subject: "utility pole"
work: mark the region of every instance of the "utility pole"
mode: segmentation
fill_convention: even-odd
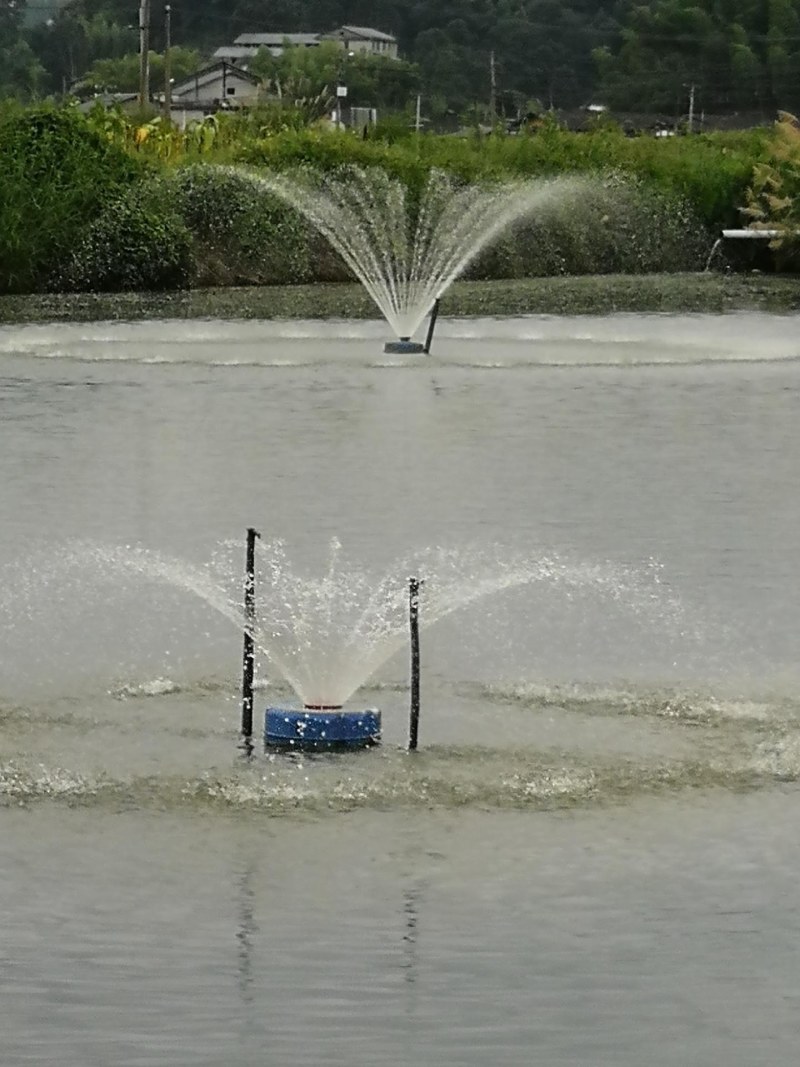
[[[687,127],[687,131],[690,135],[693,131],[693,127],[695,106],[695,85],[691,84],[690,89],[688,118]]]
[[[164,64],[164,118],[167,123],[171,122],[171,5],[167,4],[164,9],[165,19],[165,41]]]
[[[149,104],[150,95],[149,88],[150,72],[149,68],[150,26],[150,10],[151,4],[150,0],[140,0],[139,16],[140,62],[139,105],[141,109],[145,109]]]
[[[494,50],[490,50],[490,121],[493,127],[496,119],[496,77],[495,54]]]
[[[421,126],[421,94],[418,93],[416,97],[415,127],[415,132],[419,135]]]

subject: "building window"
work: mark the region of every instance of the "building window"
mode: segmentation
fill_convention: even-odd
[[[230,96],[235,95],[236,90],[235,86],[228,86],[226,90],[228,96],[229,95]]]

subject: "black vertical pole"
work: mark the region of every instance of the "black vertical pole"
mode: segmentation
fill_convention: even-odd
[[[434,303],[431,312],[428,330],[424,348],[424,354],[429,354],[433,337],[435,327],[438,316],[440,300],[437,298]]]
[[[253,528],[247,528],[246,560],[244,586],[244,628],[241,733],[247,743],[252,736],[254,660],[255,598],[255,541],[261,535]]]
[[[420,707],[420,661],[419,638],[419,596],[420,582],[418,578],[412,577],[409,581],[409,613],[411,658],[410,707],[409,750],[417,750]]]

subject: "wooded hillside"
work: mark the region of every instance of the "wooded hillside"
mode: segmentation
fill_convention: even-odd
[[[694,90],[695,114],[745,111],[771,118],[777,108],[800,112],[800,0],[439,0],[172,0],[172,42],[207,56],[241,32],[326,31],[346,23],[372,26],[396,35],[402,57],[419,67],[419,83],[433,113],[460,114],[489,106],[493,68],[497,111],[506,116],[530,106],[568,108],[599,102],[618,110],[685,115]],[[55,0],[0,0],[0,95],[29,99],[61,92],[99,60],[137,52],[138,0],[73,0],[59,7]],[[163,47],[163,0],[153,0],[151,46],[157,51]]]

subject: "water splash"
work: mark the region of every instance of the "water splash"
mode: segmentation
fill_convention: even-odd
[[[587,181],[571,178],[496,184],[492,186],[459,185],[443,172],[432,169],[415,213],[411,210],[405,185],[379,168],[366,169],[350,166],[325,175],[289,174],[249,175],[251,179],[302,213],[338,252],[369,293],[398,337],[411,338],[436,301],[479,253],[515,221],[578,197]]]
[[[243,629],[243,611],[207,565],[193,563],[138,545],[110,545],[86,539],[34,545],[24,554],[0,566],[0,639],[4,652],[0,660],[0,694],[23,699],[32,692],[88,692],[96,685],[115,692],[131,682],[157,678],[182,686],[193,658],[204,673],[219,673],[236,664],[235,648]]]
[[[74,540],[62,545],[56,552],[42,548],[0,570],[0,617],[19,618],[22,609],[31,614],[38,603],[51,611],[59,598],[74,597],[74,585],[79,583],[81,606],[108,602],[107,585],[112,584],[121,593],[120,582],[128,576],[139,582],[146,580],[179,589],[198,597],[240,630],[243,623],[243,610],[229,595],[212,570],[140,545],[110,545],[89,540]]]
[[[258,615],[254,636],[259,650],[280,672],[306,705],[343,705],[378,669],[408,642],[408,579],[411,574],[422,579],[420,622],[424,629],[484,598],[536,582],[563,589],[568,598],[577,590],[589,590],[621,603],[632,612],[657,604],[659,612],[681,610],[660,587],[652,568],[639,569],[600,563],[567,561],[556,556],[517,556],[498,546],[468,549],[428,548],[397,560],[380,574],[345,559],[339,540],[331,541],[328,563],[320,575],[308,574],[292,567],[283,542],[259,543],[256,550]],[[214,565],[235,580],[242,546],[229,543],[219,552]]]
[[[311,813],[320,816],[355,810],[429,809],[532,810],[584,807],[694,789],[752,789],[780,782],[796,782],[800,776],[800,749],[795,738],[718,758],[629,760],[592,756],[589,763],[584,753],[502,749],[428,748],[423,758],[409,762],[402,751],[387,749],[357,766],[340,760],[310,764],[285,760],[248,766],[214,768],[199,774],[115,775],[105,771],[86,771],[30,758],[0,759],[0,808],[27,806],[45,801],[111,810],[152,809],[163,811],[244,810],[282,816]]]
[[[556,555],[523,555],[499,546],[464,548],[430,547],[400,558],[379,572],[345,558],[340,542],[334,538],[322,573],[310,574],[292,565],[283,542],[257,543],[256,556],[257,620],[253,635],[261,658],[284,678],[305,705],[341,705],[408,641],[408,579],[412,575],[422,580],[421,625],[428,628],[450,614],[505,591],[535,584],[558,592],[568,601],[579,592],[598,594],[629,615],[650,611],[659,620],[682,617],[681,606],[661,584],[657,566],[635,567],[564,559]],[[79,616],[100,634],[113,617],[117,627],[126,625],[125,596],[134,592],[146,613],[158,617],[161,601],[147,590],[150,582],[193,595],[241,634],[246,624],[242,604],[242,544],[225,541],[203,567],[139,546],[113,546],[86,541],[66,543],[57,554],[36,551],[15,566],[13,577],[8,567],[0,571],[0,624],[8,637],[13,626],[26,618],[34,626],[41,624],[41,614],[63,627],[63,640],[67,646]],[[156,696],[180,686],[180,680],[160,674],[152,685]],[[91,637],[84,637],[97,657],[102,654]],[[123,685],[119,695],[134,695]]]

